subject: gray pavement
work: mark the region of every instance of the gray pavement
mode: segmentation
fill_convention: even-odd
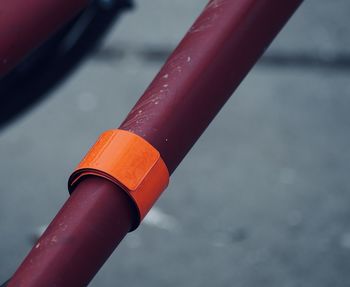
[[[91,286],[148,286],[323,287],[350,286],[350,138],[349,134],[350,124],[350,68],[344,69],[301,66],[287,67],[267,64],[256,66],[174,174],[169,188],[141,227],[127,237],[93,281]],[[30,249],[38,229],[49,222],[68,196],[66,185],[68,175],[101,131],[117,126],[125,116],[161,66],[163,58],[149,56],[155,51],[166,53],[174,47],[198,14],[206,1],[175,1],[137,1],[137,8],[131,13],[125,14],[103,45],[71,78],[38,106],[0,132],[0,281],[5,281]],[[295,54],[330,58],[350,53],[349,2],[344,0],[310,0],[305,2],[268,51],[268,55],[281,54],[286,56]]]

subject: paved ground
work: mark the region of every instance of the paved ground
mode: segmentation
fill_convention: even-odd
[[[308,0],[300,9],[267,52],[267,57],[256,66],[176,172],[168,189],[144,224],[127,238],[96,277],[90,286],[162,286],[309,287],[348,286],[350,279],[350,182],[349,178],[350,158],[350,95],[349,67],[345,64],[349,53],[350,35],[349,15],[350,2],[345,0]],[[74,76],[37,107],[0,132],[0,281],[5,281],[31,247],[33,238],[39,227],[48,223],[67,197],[66,182],[69,173],[101,131],[118,125],[160,67],[164,56],[173,48],[199,12],[205,1],[155,1],[138,1],[137,9],[123,17],[103,46]]]

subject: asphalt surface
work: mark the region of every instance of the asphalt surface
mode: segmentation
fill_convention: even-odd
[[[350,83],[349,79],[350,31],[349,19],[350,2],[345,0],[309,0],[304,3],[267,52],[265,56],[251,72],[172,177],[170,186],[141,227],[127,237],[93,281],[90,286],[166,286],[307,287],[349,286],[350,278],[350,134]],[[118,126],[161,66],[165,57],[174,47],[199,13],[205,1],[155,1],[138,1],[135,11],[124,15],[103,45],[74,75],[39,105],[0,132],[0,281],[5,281],[14,271],[31,247],[42,226],[48,224],[68,196],[66,185],[68,175],[100,133],[104,130]]]

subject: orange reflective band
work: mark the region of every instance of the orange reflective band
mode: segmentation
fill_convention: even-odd
[[[169,181],[169,173],[167,168],[158,151],[154,147],[141,137],[133,133],[127,131],[116,129],[118,130],[109,130],[103,133],[84,158],[70,177],[68,184],[71,193],[81,178],[90,175],[103,177],[111,181],[124,189],[130,196],[136,205],[138,212],[138,219],[134,230],[143,219],[167,186]]]

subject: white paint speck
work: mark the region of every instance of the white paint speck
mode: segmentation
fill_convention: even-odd
[[[153,104],[158,105],[159,102],[157,101]]]
[[[139,110],[138,113],[141,114],[142,112],[142,110]]]
[[[163,75],[163,78],[167,79],[169,76],[170,75],[167,74]]]
[[[37,243],[35,247],[36,249],[40,247],[40,243],[39,243],[38,244]]]
[[[168,138],[166,138],[165,141],[168,142]]]
[[[61,224],[63,225],[60,225],[62,231],[66,231],[66,230],[68,227],[69,226],[65,224]]]
[[[191,57],[189,56],[188,55],[187,60],[188,63],[191,62]]]
[[[170,85],[167,84],[164,84],[163,87],[166,88]]]
[[[147,215],[144,220],[144,224],[150,226],[155,227],[169,231],[176,231],[180,228],[178,221],[173,217],[167,214],[166,214],[160,209],[156,207],[153,207]]]

